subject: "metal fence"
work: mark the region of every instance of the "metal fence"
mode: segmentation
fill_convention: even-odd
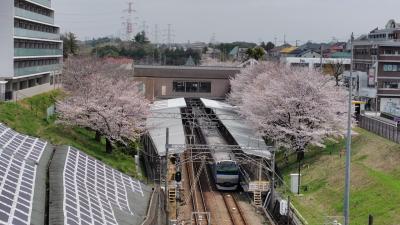
[[[398,125],[395,123],[391,123],[381,119],[362,115],[360,118],[359,125],[360,127],[392,141],[398,143],[400,143],[400,133]]]

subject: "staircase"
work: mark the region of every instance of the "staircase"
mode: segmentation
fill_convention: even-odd
[[[254,201],[255,206],[256,206],[260,207],[262,204],[262,197],[261,192],[259,189],[258,191],[254,191],[253,193]]]
[[[174,186],[170,186],[168,190],[168,198],[170,203],[175,203],[176,201],[176,188]]]

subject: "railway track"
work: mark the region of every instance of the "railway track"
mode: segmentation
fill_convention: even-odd
[[[189,177],[188,181],[190,186],[194,190],[191,190],[191,201],[193,213],[191,219],[195,221],[193,222],[197,225],[210,225],[209,220],[210,220],[209,215],[204,197],[203,190],[196,175],[199,171],[201,169],[202,165],[197,165],[200,163],[196,163],[192,162],[194,163],[186,163],[186,168],[188,172]],[[185,154],[192,154],[192,152],[188,153]]]
[[[235,198],[233,193],[223,193],[223,197],[224,201],[229,213],[231,218],[234,225],[249,225],[246,220],[244,214],[241,209]]]
[[[204,164],[197,162],[193,162],[189,163],[186,163],[189,185],[191,187],[191,203],[193,212],[197,212],[192,217],[192,222],[197,225],[208,225],[212,224],[221,225],[251,225],[246,220],[245,216],[240,206],[235,198],[235,193],[231,192],[222,192],[217,190],[212,173],[206,164]],[[204,129],[200,126],[194,127],[194,123],[201,123],[205,121],[198,121],[189,122],[190,126],[186,127],[186,134],[189,135],[196,136],[195,142],[203,144],[207,143],[203,136],[196,132],[196,129]],[[185,154],[186,160],[193,157],[194,153],[189,149]],[[196,102],[189,102],[195,107],[201,103],[194,101]]]

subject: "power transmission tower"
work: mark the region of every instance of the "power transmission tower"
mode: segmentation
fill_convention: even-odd
[[[170,47],[171,49],[172,45],[174,34],[172,27],[172,25],[170,24],[168,24],[167,29],[165,32],[165,35],[164,35],[166,39],[166,42],[169,49]]]
[[[156,44],[158,48],[159,40],[159,29],[158,24],[155,24],[154,27],[153,34],[153,38],[154,44]]]
[[[123,11],[124,15],[121,18],[124,20],[122,24],[123,26],[123,30],[124,38],[127,40],[132,40],[134,35],[134,27],[135,23],[133,17],[134,19],[134,14],[136,11],[134,8],[134,2],[132,1],[128,2],[127,1],[128,7],[128,8],[124,10]]]
[[[210,44],[215,45],[216,43],[216,33],[213,33],[210,39]]]

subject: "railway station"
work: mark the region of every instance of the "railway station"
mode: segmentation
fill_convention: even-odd
[[[151,108],[151,115],[147,122],[148,133],[143,137],[144,151],[142,157],[146,165],[147,174],[152,178],[155,183],[159,183],[165,191],[167,201],[165,207],[168,211],[168,220],[170,224],[263,224],[264,218],[258,214],[256,208],[264,205],[271,190],[272,170],[271,166],[274,150],[272,146],[268,146],[262,138],[253,131],[237,113],[235,108],[225,102],[202,98],[177,98],[173,99],[156,101]]]

